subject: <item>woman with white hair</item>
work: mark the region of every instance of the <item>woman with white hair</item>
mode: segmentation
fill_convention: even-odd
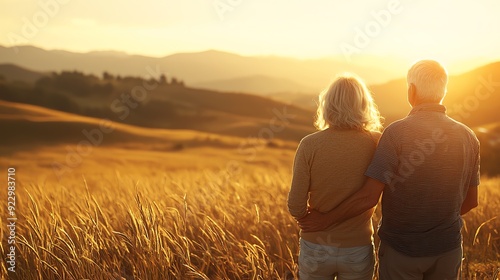
[[[380,137],[381,117],[370,93],[362,80],[352,75],[341,75],[324,91],[319,96],[319,105],[317,111],[316,127],[320,130],[303,138],[296,152],[293,169],[293,177],[288,199],[288,208],[291,215],[298,220],[306,216],[309,208],[322,212],[328,212],[361,188],[365,180],[364,172],[370,163]],[[374,207],[358,216],[341,223],[335,224],[321,231],[300,233],[299,272],[300,279],[332,279],[336,276],[338,280],[351,279],[372,279],[374,267],[373,228],[371,219]]]

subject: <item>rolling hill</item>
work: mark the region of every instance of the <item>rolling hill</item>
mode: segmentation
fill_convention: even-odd
[[[240,138],[190,130],[174,130],[139,127],[103,119],[82,116],[31,105],[4,101],[0,101],[0,125],[4,130],[9,132],[2,135],[0,139],[0,154],[10,153],[19,148],[26,148],[33,149],[40,146],[66,144],[76,145],[84,141],[93,146],[126,146],[132,143],[140,143],[142,148],[164,151],[173,151],[189,147],[238,148],[242,141]],[[283,147],[290,147],[287,141],[276,141]]]
[[[0,101],[0,121],[2,128],[10,132],[4,135],[0,139],[2,145],[24,144],[29,145],[39,145],[48,144],[67,143],[71,142],[76,143],[81,140],[88,140],[91,142],[99,142],[98,145],[103,144],[112,144],[118,142],[130,142],[134,141],[147,142],[155,142],[161,140],[168,140],[167,142],[187,141],[191,139],[208,137],[213,135],[192,131],[185,130],[173,131],[157,129],[150,129],[127,125],[106,120],[98,119],[54,110],[32,105],[4,101]],[[103,141],[98,141],[101,137]]]
[[[19,81],[29,83],[33,83],[37,80],[43,76],[43,74],[39,72],[37,72],[23,68],[13,64],[0,64],[0,76],[4,78],[7,81],[12,81],[10,82]]]
[[[136,125],[170,128],[183,128],[234,136],[245,137],[277,138],[298,141],[305,135],[314,130],[312,125],[314,115],[312,111],[293,105],[288,105],[281,102],[250,94],[227,93],[187,88],[183,88],[172,90],[160,88],[156,91],[152,92],[150,101],[137,111],[137,115],[141,116]]]
[[[44,78],[44,81],[35,85],[0,82],[0,99],[31,104],[92,117],[109,119],[118,122],[142,127],[172,129],[186,129],[231,136],[298,141],[305,135],[315,129],[312,127],[314,111],[255,95],[239,93],[228,93],[190,88],[173,84],[157,84],[149,91],[142,87],[147,80],[131,78],[108,80],[73,72],[67,72]],[[144,98],[137,102],[132,97],[136,88],[143,88]],[[101,88],[106,87],[106,92],[95,93],[93,89]],[[84,91],[79,88],[72,89],[78,84],[89,89]]]

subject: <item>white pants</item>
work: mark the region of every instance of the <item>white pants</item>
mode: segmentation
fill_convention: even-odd
[[[331,280],[336,276],[338,280],[369,280],[373,279],[374,264],[375,262],[373,245],[354,247],[341,248],[332,246],[316,244],[302,239],[300,239],[299,267],[299,274],[300,280],[318,279],[319,280]]]

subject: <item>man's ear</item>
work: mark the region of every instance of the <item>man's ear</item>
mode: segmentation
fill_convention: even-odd
[[[410,83],[408,86],[408,100],[411,106],[415,106],[417,103],[416,87],[415,86],[413,83]]]

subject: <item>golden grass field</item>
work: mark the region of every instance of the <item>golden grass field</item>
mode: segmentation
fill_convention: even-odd
[[[53,162],[66,163],[68,155],[77,150],[76,142],[82,140],[81,129],[95,129],[98,125],[96,121],[23,105],[9,105],[4,108],[5,115],[0,115],[1,124],[20,131],[26,137],[17,139],[11,138],[7,144],[0,146],[1,201],[7,201],[7,168],[16,167],[16,273],[8,273],[5,259],[9,249],[7,238],[10,233],[4,225],[0,232],[2,258],[0,268],[2,279],[212,279],[284,279],[297,275],[298,227],[287,211],[286,202],[291,176],[291,167],[296,143],[275,140],[272,145],[248,139],[218,136],[190,131],[149,130],[120,125],[112,133],[104,135],[103,145],[94,146],[63,174],[57,177],[53,169]],[[480,190],[480,206],[465,216],[463,279],[493,279],[500,266],[500,178],[483,178]],[[0,209],[3,224],[8,220],[7,203]],[[53,134],[65,141],[47,145]],[[380,212],[378,208],[374,220],[377,224]],[[36,132],[41,126],[43,134]],[[241,148],[242,141],[248,142]]]
[[[297,275],[298,227],[287,212],[286,199],[291,177],[291,161],[294,151],[272,148],[263,148],[252,162],[236,156],[234,168],[225,168],[230,157],[238,155],[232,151],[217,151],[213,149],[186,151],[176,153],[139,151],[97,147],[82,165],[58,181],[44,161],[59,157],[55,152],[63,147],[53,147],[36,151],[15,153],[8,158],[9,164],[17,167],[17,243],[16,273],[8,273],[12,279],[285,279],[286,275]],[[500,179],[483,178],[480,194],[480,206],[465,216],[463,279],[493,279],[493,275],[500,266],[500,221],[498,217],[500,206]],[[2,279],[7,279],[6,261],[1,264]],[[29,164],[30,155],[35,154],[43,160]],[[6,229],[2,226],[1,239],[6,240]],[[6,242],[2,242],[2,255],[6,255]],[[7,216],[6,207],[1,207],[2,218]],[[2,177],[6,174],[6,167],[2,162]],[[185,168],[191,159],[194,168]],[[7,197],[4,187],[0,195]],[[205,164],[205,169],[198,166],[200,162]],[[184,167],[175,169],[177,163]]]

